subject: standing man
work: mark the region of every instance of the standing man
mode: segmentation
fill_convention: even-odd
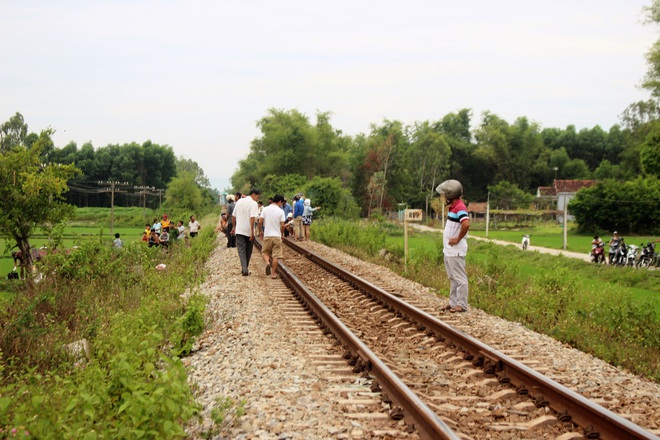
[[[297,194],[294,198],[293,212],[294,228],[294,240],[302,240],[303,236],[302,218],[304,210],[304,196],[301,194]]]
[[[288,214],[293,212],[293,209],[286,199],[284,199],[282,204],[282,208],[284,212],[285,216],[285,219],[288,219]]]
[[[463,189],[461,183],[456,180],[448,180],[443,182],[436,188],[437,192],[445,196],[449,211],[443,237],[444,266],[450,282],[450,292],[449,303],[441,309],[442,311],[459,312],[466,312],[468,307],[468,282],[465,259],[468,247],[466,236],[470,226],[470,222],[466,207],[462,200]]]
[[[235,237],[232,233],[233,225],[234,225],[233,220],[233,213],[235,206],[235,195],[228,195],[227,214],[227,240],[228,238],[227,245],[228,248],[236,247]]]
[[[261,195],[261,191],[257,189],[252,189],[248,197],[240,198],[236,203],[232,215],[232,220],[233,226],[231,234],[235,236],[237,249],[241,265],[241,271],[243,276],[249,276],[249,264],[253,248],[254,232],[255,221],[259,216],[258,204],[257,203]]]
[[[265,270],[266,275],[270,275],[273,279],[277,278],[276,272],[278,265],[278,260],[283,257],[282,240],[285,219],[284,212],[281,207],[284,202],[283,196],[278,194],[273,197],[272,203],[263,209],[260,217],[259,226],[260,233],[264,237],[262,249],[261,253],[267,265]]]
[[[189,234],[191,238],[192,238],[196,237],[201,226],[197,220],[196,220],[194,215],[190,215],[189,230]]]

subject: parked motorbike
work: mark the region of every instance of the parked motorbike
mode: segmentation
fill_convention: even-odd
[[[642,248],[641,254],[637,263],[638,267],[644,268],[648,268],[652,266],[657,263],[657,256],[655,253],[655,244],[652,242],[648,242],[646,246],[643,246],[643,243],[641,244]]]
[[[523,250],[527,250],[528,247],[530,242],[530,236],[528,235],[524,235],[522,241],[522,248]]]
[[[592,248],[592,249],[590,253],[591,259],[592,262],[597,263],[605,263],[605,259],[604,248],[605,247],[594,244],[593,243]]]
[[[626,265],[629,267],[637,267],[637,261],[638,257],[639,247],[635,245],[628,246],[626,261]]]

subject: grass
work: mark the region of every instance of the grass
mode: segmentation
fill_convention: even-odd
[[[539,276],[543,273],[542,268],[559,267],[572,273],[577,278],[580,289],[585,295],[609,288],[614,288],[623,295],[630,296],[632,300],[639,304],[650,303],[660,317],[660,271],[653,271],[624,267],[613,267],[606,265],[598,265],[563,256],[553,256],[536,252],[523,251],[519,249],[510,247],[500,247],[499,251],[504,258],[516,265],[519,276],[526,281]],[[424,254],[443,246],[435,240],[440,234],[415,232],[409,238],[409,257],[414,259],[416,254]],[[490,256],[480,251],[480,242],[473,240],[469,240],[468,263],[474,263],[485,264]],[[403,237],[388,235],[385,240],[388,248],[403,248]]]
[[[521,243],[523,235],[530,235],[530,245],[544,247],[555,249],[563,249],[563,228],[557,226],[555,227],[544,227],[510,230],[489,230],[488,238],[492,239],[505,241],[517,244]],[[588,253],[591,249],[591,242],[595,234],[579,234],[574,232],[569,228],[567,236],[567,250],[573,252]],[[645,244],[658,238],[650,236],[640,236],[630,235],[623,237],[628,245],[634,245]],[[470,235],[477,237],[486,237],[485,230],[470,229]],[[603,234],[600,238],[607,244],[612,234],[607,235]]]
[[[467,260],[467,268],[470,281],[470,304],[496,316],[522,324],[535,331],[545,334],[606,361],[660,382],[660,323],[658,319],[660,308],[660,272],[597,265],[576,259],[520,250],[512,246],[500,246],[490,242],[470,239]],[[327,218],[316,223],[312,233],[315,240],[384,266],[426,286],[441,296],[448,296],[449,284],[443,266],[442,240],[440,234],[413,232],[409,239],[409,260],[405,271],[403,261],[404,250],[402,228],[387,223],[355,222]],[[380,251],[385,248],[390,252],[384,259]]]

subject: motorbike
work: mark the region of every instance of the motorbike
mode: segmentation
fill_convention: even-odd
[[[629,267],[637,267],[637,262],[639,247],[635,245],[630,245],[629,247],[628,245],[628,250],[626,260],[626,265]]]
[[[528,247],[530,242],[530,238],[529,235],[524,235],[522,241],[522,248],[523,250],[527,250]]]
[[[609,253],[609,259],[610,265],[625,266],[627,261],[627,255],[628,247],[624,244],[617,246],[611,246]]]
[[[657,256],[655,253],[655,244],[652,242],[648,242],[646,246],[643,246],[643,243],[641,244],[642,248],[641,254],[637,263],[638,267],[644,268],[648,268],[652,266],[657,263]]]
[[[599,245],[593,244],[592,247],[591,254],[590,252],[591,257],[591,261],[595,263],[605,263],[605,260],[604,247]]]

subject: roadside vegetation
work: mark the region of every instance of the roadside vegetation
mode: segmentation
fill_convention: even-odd
[[[506,241],[516,245],[520,245],[523,235],[530,235],[531,245],[556,249],[563,250],[563,232],[560,226],[551,225],[553,226],[519,227],[511,229],[490,230],[488,236],[491,239]],[[589,254],[591,250],[591,243],[595,234],[589,233],[578,233],[574,231],[569,227],[567,241],[567,251]],[[644,235],[623,235],[627,245],[640,245],[656,239],[654,236]],[[479,237],[486,237],[485,229],[479,229],[471,227],[469,235]],[[599,235],[606,245],[611,237],[611,232],[604,232]],[[604,252],[608,252],[607,246]]]
[[[38,282],[10,282],[3,279],[0,292],[0,438],[10,438],[15,433],[22,438],[56,439],[137,438],[185,438],[184,425],[198,412],[181,358],[190,352],[195,338],[205,327],[204,313],[206,297],[197,293],[196,288],[205,278],[204,263],[216,243],[213,228],[216,215],[188,245],[174,242],[169,251],[158,248],[149,248],[143,243],[127,242],[123,249],[112,248],[107,234],[76,237],[77,250],[47,256],[40,269],[42,277]]]
[[[532,252],[471,240],[467,261],[470,284],[470,304],[490,314],[521,323],[533,330],[546,334],[606,361],[658,382],[660,378],[660,298],[656,295],[660,288],[660,272],[600,266],[582,261]],[[315,240],[384,266],[411,279],[431,288],[440,296],[447,296],[449,284],[444,270],[441,235],[415,233],[409,243],[408,271],[404,273],[403,228],[387,222],[356,222],[334,219],[325,219],[315,223],[312,232]],[[385,258],[381,253],[382,248],[388,250]]]

